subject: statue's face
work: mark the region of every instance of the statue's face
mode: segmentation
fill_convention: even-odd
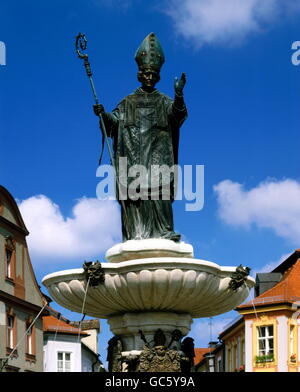
[[[141,83],[142,84],[142,88],[146,91],[152,91],[154,88],[156,84],[160,79],[160,76],[158,72],[154,70],[150,69],[146,69],[138,72],[138,79]]]

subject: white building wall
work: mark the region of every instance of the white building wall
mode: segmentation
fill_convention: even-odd
[[[98,352],[98,330],[96,329],[90,329],[86,330],[83,330],[89,334],[89,335],[85,337],[82,337],[82,342],[84,343],[92,350],[96,353]]]
[[[245,372],[252,372],[253,370],[252,362],[253,342],[253,337],[252,333],[253,321],[251,320],[245,320]]]
[[[287,372],[288,370],[288,353],[289,343],[288,336],[289,338],[288,329],[288,318],[285,316],[279,316],[277,317],[278,327],[278,332],[277,336],[278,336],[277,342],[278,350],[278,372]]]
[[[83,345],[82,346],[82,372],[93,372],[93,363],[96,361],[97,357],[91,353],[92,352]],[[94,366],[94,371],[97,371],[96,366]]]
[[[78,339],[77,335],[63,335],[57,334],[55,339],[55,334],[50,334],[44,343],[44,372],[57,372],[57,352],[66,352],[71,353],[71,372],[81,372],[81,343]]]

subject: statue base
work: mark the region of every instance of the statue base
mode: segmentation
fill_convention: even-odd
[[[115,245],[107,251],[105,257],[109,262],[113,263],[125,261],[142,259],[149,258],[169,257],[182,258],[193,258],[194,255],[193,246],[184,242],[174,243],[176,242],[166,239],[146,239],[142,240],[131,240],[121,243]]]

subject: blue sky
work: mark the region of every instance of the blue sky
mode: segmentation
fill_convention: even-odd
[[[23,216],[30,232],[28,240],[32,261],[39,284],[45,274],[64,269],[79,268],[86,259],[102,259],[107,248],[120,240],[119,212],[116,203],[95,201],[98,180],[95,176],[101,143],[97,120],[92,111],[93,98],[83,67],[74,50],[74,39],[79,30],[87,35],[89,55],[98,96],[108,111],[138,86],[134,53],[144,37],[152,31],[157,35],[164,49],[166,59],[157,89],[173,97],[173,78],[186,71],[185,100],[190,114],[181,131],[179,164],[205,165],[205,203],[202,211],[186,212],[183,201],[174,202],[175,227],[193,247],[196,257],[225,265],[246,265],[257,271],[274,266],[284,257],[300,246],[300,220],[299,135],[298,118],[300,97],[299,68],[291,63],[292,43],[300,39],[300,1],[267,0],[262,4],[257,0],[181,0],[148,2],[141,0],[54,0],[48,3],[31,0],[16,2],[4,0],[1,4],[0,40],[6,44],[6,66],[0,66],[0,182],[18,199]],[[195,339],[196,346],[205,346],[209,338],[205,330],[208,320],[195,320],[191,334]],[[109,331],[106,323],[102,322],[104,331],[100,338],[101,355],[104,360]],[[214,332],[236,314],[232,312],[215,318]],[[77,319],[81,316],[64,310],[66,317]],[[106,153],[103,162],[110,162]]]

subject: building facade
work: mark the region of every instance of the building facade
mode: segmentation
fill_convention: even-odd
[[[13,197],[4,187],[0,186],[0,371],[5,372],[12,371],[17,372],[21,371],[38,372],[43,371],[43,332],[42,317],[46,312],[45,307],[47,303],[40,290],[33,271],[25,237],[29,234],[24,223],[17,205]]]
[[[300,339],[300,320],[299,316],[300,312],[300,250],[297,250],[269,274],[257,274],[257,281],[256,290],[259,295],[255,297],[253,301],[247,303],[239,306],[237,310],[243,317],[245,324],[245,371],[250,372],[296,372],[300,371],[300,349],[299,345]]]
[[[237,307],[240,316],[224,328],[219,337],[221,344],[204,355],[196,366],[197,371],[254,372],[300,372],[300,249],[298,249],[270,273],[256,274],[255,298]]]
[[[71,322],[49,307],[50,315],[43,318],[44,340],[44,372],[97,372],[102,371],[103,367],[98,355],[98,335],[100,328],[99,320],[86,320],[81,323]]]
[[[245,351],[246,347],[245,340],[245,323],[243,318],[241,315],[226,327],[224,331],[219,335],[219,339],[221,339],[223,343],[223,371],[228,372],[240,372],[245,370]],[[216,362],[216,372],[219,368]]]
[[[225,356],[224,346],[223,342],[220,341],[216,342],[210,342],[207,348],[195,348],[195,372],[224,372]]]

